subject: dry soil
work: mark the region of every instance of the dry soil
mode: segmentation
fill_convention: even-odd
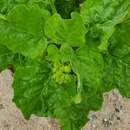
[[[56,120],[48,118],[42,118],[34,116],[28,121],[24,119],[20,111],[16,107],[12,100],[13,93],[11,85],[12,83],[12,75],[10,71],[8,69],[0,74],[0,130],[59,130]],[[101,110],[97,112],[90,112],[89,117],[89,121],[84,127],[82,130],[130,130],[130,100],[126,99],[121,96],[117,90],[114,90],[110,92],[105,94],[104,95],[104,102]]]

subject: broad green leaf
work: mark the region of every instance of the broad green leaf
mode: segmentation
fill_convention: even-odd
[[[101,51],[105,51],[107,50],[110,43],[108,41],[112,35],[115,29],[115,26],[120,23],[122,23],[125,19],[125,18],[128,14],[130,5],[130,1],[128,0],[95,0],[86,0],[82,6],[81,9],[81,14],[85,23],[88,27],[91,33],[91,34],[96,33],[97,37],[101,38],[100,39],[100,43],[99,48]],[[90,36],[93,37],[93,36],[94,35]]]
[[[48,38],[53,42],[57,44],[66,44],[72,46],[81,46],[85,44],[85,38],[86,30],[84,25],[82,19],[78,13],[74,12],[73,14],[72,12],[71,19],[62,19],[60,15],[59,14],[55,14],[51,17],[49,19],[46,23],[45,29],[45,33]]]
[[[13,8],[18,5],[28,5],[26,6],[38,5],[39,7],[44,9],[44,8],[48,9],[46,8],[50,7],[50,2],[49,1],[51,0],[0,0],[0,13],[1,13],[5,15]]]
[[[41,9],[37,6],[27,7],[23,5],[19,5],[21,6],[18,6],[13,9],[8,13],[7,18],[6,20],[0,20],[0,29],[1,27],[0,34],[0,44],[2,44],[6,46],[7,48],[11,50],[15,53],[20,53],[25,56],[33,58],[38,58],[42,56],[45,48],[46,48],[47,44],[47,41],[44,35],[43,29],[45,21],[49,16],[49,15],[48,11]]]
[[[112,37],[110,41],[111,45],[109,49],[109,51],[110,55],[105,57],[106,62],[106,70],[104,70],[105,75],[104,79],[107,86],[108,85],[109,88],[113,88],[114,87],[118,88],[123,95],[127,97],[130,97],[130,36],[129,38],[130,30],[130,22],[129,20],[117,26],[116,30]]]
[[[26,118],[28,119],[31,115],[31,114],[35,114],[45,116],[47,107],[45,103],[43,92],[43,89],[45,92],[46,88],[44,87],[46,87],[49,80],[49,76],[50,70],[48,66],[48,64],[44,63],[42,64],[35,61],[35,64],[34,61],[30,61],[30,62],[25,65],[26,66],[21,66],[17,67],[17,68],[14,74],[14,83],[13,81],[14,96],[13,100],[16,104],[21,110]]]
[[[83,87],[86,86],[89,91],[90,88],[91,92],[92,93],[96,93],[94,92],[100,91],[101,87],[102,87],[101,82],[102,84],[103,69],[104,67],[103,58],[102,56],[98,51],[89,49],[87,47],[85,48],[80,49],[77,51],[76,58],[71,61],[72,62],[72,66],[73,70],[77,75],[78,79],[77,78],[78,82],[78,86],[77,87],[79,96],[80,95],[82,95],[83,91]],[[87,96],[87,93],[86,94]]]
[[[128,0],[112,0],[114,1],[106,0],[96,0],[98,1],[92,0],[86,0],[83,4],[81,8],[81,14],[85,23],[89,24],[91,27],[92,25],[97,23],[98,24],[105,25],[103,24],[109,23],[115,25],[122,22],[127,14],[128,14],[130,3],[130,1]]]
[[[110,90],[114,88],[118,88],[120,92],[122,95],[127,97],[130,98],[130,64],[125,63],[125,62],[120,59],[116,58],[118,57],[112,57],[114,56],[108,57],[107,55],[106,59],[107,59],[105,63],[104,76],[103,80],[104,84],[104,91],[106,91]]]
[[[130,63],[130,58],[129,60],[130,52],[130,35],[129,37],[130,31],[130,20],[126,20],[125,22],[121,24],[116,27],[116,30],[112,37],[110,41],[111,43],[110,48],[111,50],[111,54],[116,57],[119,58],[127,63]]]
[[[89,80],[87,82],[91,83],[92,80],[94,84],[98,84],[100,83],[100,79],[102,74],[103,66],[104,68],[103,63],[103,58],[101,54],[96,50],[93,49],[93,50],[90,49],[86,47],[87,48],[82,48],[78,50],[76,54],[77,56],[77,62],[80,62],[76,64],[75,62],[75,64],[76,70],[74,71],[78,71],[82,77],[83,79],[87,79],[88,78]],[[94,78],[97,80],[92,79],[90,78]],[[91,77],[88,77],[89,75]],[[88,76],[86,76],[87,74]]]

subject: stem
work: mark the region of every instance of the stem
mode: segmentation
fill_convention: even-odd
[[[77,94],[74,98],[74,100],[75,104],[79,104],[81,102],[82,98],[81,91],[82,93],[82,85],[81,80],[79,75],[77,73],[77,78],[78,82],[77,87]]]

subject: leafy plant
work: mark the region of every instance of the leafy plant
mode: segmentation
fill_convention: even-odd
[[[3,70],[11,65],[14,71],[13,75],[14,79],[13,83],[14,95],[13,101],[14,101],[18,108],[20,108],[25,118],[29,119],[32,114],[36,114],[38,116],[57,118],[60,124],[61,130],[79,130],[83,127],[87,120],[87,115],[90,110],[98,110],[102,104],[102,97],[103,93],[117,87],[123,96],[130,97],[130,36],[129,38],[130,30],[130,0],[87,0],[85,1],[61,0],[0,0],[0,7],[0,69]]]

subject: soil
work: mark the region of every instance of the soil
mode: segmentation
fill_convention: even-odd
[[[118,91],[116,89],[104,94],[104,100],[103,105],[100,111],[96,112],[90,112],[88,118],[89,116],[89,121],[86,125],[83,130],[130,130],[130,100],[127,99],[122,97]]]
[[[12,86],[12,74],[8,69],[0,74],[0,130],[59,130],[58,124],[55,119],[37,117],[33,115],[29,121],[25,120],[23,116],[19,110],[12,101],[13,93],[11,86]],[[101,110],[97,112],[93,112],[91,111],[88,117],[89,117],[89,121],[84,127],[82,130],[130,130],[130,100],[126,99],[121,96],[117,90],[112,90],[111,92],[107,93],[104,94],[104,102]]]

